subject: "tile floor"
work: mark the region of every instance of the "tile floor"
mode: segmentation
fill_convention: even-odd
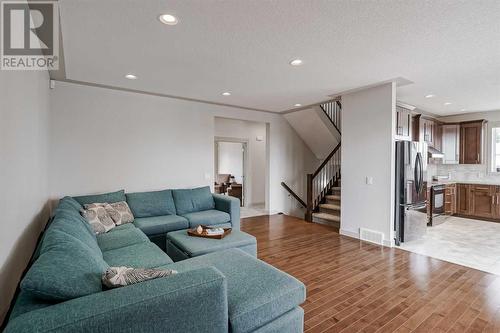
[[[400,248],[405,250],[454,263],[473,268],[498,275],[500,275],[500,223],[489,222],[455,217],[447,217],[443,223],[428,228],[425,236],[421,239],[403,243]]]
[[[256,216],[269,215],[269,212],[266,210],[264,205],[254,205],[256,206],[245,207],[241,207],[240,210],[240,214],[241,218],[254,217]]]

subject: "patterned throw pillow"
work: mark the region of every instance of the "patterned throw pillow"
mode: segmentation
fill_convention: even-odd
[[[105,233],[114,228],[115,224],[111,218],[108,214],[103,204],[86,204],[84,206],[85,210],[82,210],[81,213],[82,215],[92,227],[94,232],[97,234]]]
[[[109,267],[103,275],[102,278],[102,283],[109,288],[114,288],[133,284],[157,278],[159,278],[168,276],[179,273],[177,271],[168,269],[146,269],[123,267]]]
[[[128,205],[125,201],[121,201],[116,203],[106,204],[105,208],[108,213],[113,220],[116,225],[121,225],[126,223],[130,223],[134,221],[134,217]]]

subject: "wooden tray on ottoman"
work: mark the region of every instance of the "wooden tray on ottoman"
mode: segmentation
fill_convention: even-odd
[[[223,228],[224,232],[223,234],[217,235],[210,235],[206,233],[206,229],[212,229],[209,227],[204,225],[199,225],[203,228],[203,232],[200,234],[196,231],[196,228],[192,229],[188,229],[187,232],[189,236],[206,238],[217,239],[222,239],[226,236],[231,233],[232,229],[233,228]]]

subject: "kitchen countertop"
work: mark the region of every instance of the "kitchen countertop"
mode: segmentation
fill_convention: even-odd
[[[500,187],[500,180],[468,180],[464,181],[460,180],[443,180],[439,181],[434,181],[430,182],[430,186],[442,185],[451,184],[468,184],[487,185],[499,185]]]

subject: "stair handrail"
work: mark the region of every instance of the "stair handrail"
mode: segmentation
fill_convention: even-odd
[[[337,145],[324,160],[321,164],[312,175],[313,177],[313,178],[317,176],[328,162],[332,159],[333,155],[341,148],[341,143],[340,141]]]
[[[289,193],[291,195],[305,208],[307,207],[307,204],[291,189],[285,182],[281,182],[281,184]]]
[[[336,185],[340,177],[341,157],[341,141],[337,145],[328,156],[321,164],[313,174],[307,174],[307,195],[306,218],[307,221],[312,221],[312,214],[315,208],[318,206],[328,193],[331,188]]]
[[[323,103],[319,105],[330,121],[339,134],[341,134],[341,111],[342,107],[340,99],[336,99],[331,101]]]

